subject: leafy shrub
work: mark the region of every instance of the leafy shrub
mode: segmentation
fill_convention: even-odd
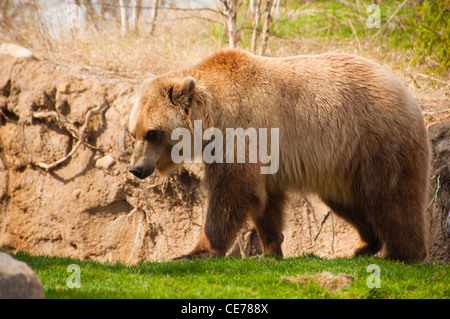
[[[450,67],[450,0],[426,0],[417,5],[414,10],[414,16],[409,19],[409,27],[410,31],[413,35],[413,39],[411,45],[416,51],[416,55],[412,62],[416,64],[426,62],[427,57],[432,58],[435,62],[432,67],[433,71],[443,73],[447,72]]]

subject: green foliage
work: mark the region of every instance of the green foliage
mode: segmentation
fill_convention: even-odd
[[[283,2],[278,14],[273,13],[273,22],[270,28],[272,45],[276,47],[277,39],[285,37],[296,39],[311,39],[319,41],[325,40],[330,43],[344,43],[350,41],[356,41],[368,48],[390,51],[397,50],[411,54],[413,64],[422,65],[434,72],[445,74],[450,68],[450,0],[416,0],[403,3],[403,0],[386,0],[379,4],[380,22],[380,28],[374,27],[369,27],[367,22],[371,19],[373,12],[367,9],[371,1],[292,1]],[[250,40],[253,27],[251,23],[253,18],[250,14],[248,6],[242,6],[239,15],[239,24],[241,29],[240,40],[240,45],[245,48],[250,47]],[[223,32],[216,36],[225,36]],[[259,24],[262,29],[263,19]]]
[[[421,4],[416,6],[414,10],[414,16],[408,20],[410,24],[410,31],[414,37],[411,44],[416,50],[416,56],[412,63],[424,63],[427,57],[431,57],[439,63],[431,68],[436,72],[442,72],[450,69],[450,0],[426,0]]]
[[[18,252],[14,257],[29,264],[43,283],[47,298],[235,298],[239,299],[266,298],[419,298],[450,298],[450,265],[441,263],[406,265],[373,257],[349,259],[345,258],[325,259],[310,255],[301,257],[281,259],[271,257],[243,259],[223,258],[176,262],[148,262],[128,267],[121,264],[105,264],[65,258],[34,256]],[[280,278],[287,276],[297,276],[307,274],[315,274],[325,271],[335,274],[343,272],[352,276],[356,279],[349,287],[333,292],[314,282],[305,284],[289,282]],[[81,288],[68,288],[66,282],[71,273],[66,270],[70,264],[79,264]],[[380,266],[380,288],[371,288],[366,284],[371,273],[366,270],[371,263]]]

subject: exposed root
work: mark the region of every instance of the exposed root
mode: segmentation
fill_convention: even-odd
[[[128,258],[126,263],[129,265],[131,264],[131,261],[135,253],[138,248],[143,246],[144,245],[144,241],[145,235],[144,229],[142,221],[138,224],[136,235],[134,239],[134,244],[131,250]],[[142,237],[141,235],[142,233]]]
[[[35,112],[32,114],[32,118],[42,119],[47,118],[53,119],[57,123],[60,128],[65,129],[72,136],[79,141],[75,145],[67,155],[60,159],[54,162],[50,163],[39,162],[34,164],[37,166],[48,171],[58,166],[68,160],[79,148],[81,144],[86,146],[99,152],[99,149],[85,141],[87,133],[87,128],[90,118],[95,114],[102,114],[108,110],[110,106],[106,99],[103,104],[94,108],[90,109],[86,114],[84,122],[80,129],[77,129],[75,125],[69,121],[63,116],[55,111],[43,112]]]
[[[440,187],[440,175],[438,175],[436,181],[437,179],[437,185],[435,193],[430,202],[427,206],[426,208],[428,209],[433,203],[434,202],[437,200],[438,193],[440,189],[441,185]],[[430,179],[432,179],[436,178],[436,176],[434,176]]]
[[[313,240],[313,242],[310,246],[306,247],[306,249],[310,249],[314,247],[316,243],[316,241],[321,232],[324,225],[326,221],[331,214],[331,212],[332,211],[328,210],[324,217],[322,221],[319,229]]]
[[[128,221],[131,216],[133,216],[138,209],[139,208],[134,208],[126,215],[122,215],[115,219],[109,226],[113,226],[115,224],[119,221],[123,219],[126,219],[122,222]]]
[[[37,166],[48,171],[55,167],[59,166],[62,163],[69,159],[78,149],[81,144],[81,140],[78,140],[78,141],[72,149],[67,155],[60,159],[56,161],[49,164],[41,162],[37,162],[36,165]]]
[[[3,112],[1,108],[0,109],[0,115],[1,115],[6,119],[4,120],[14,123],[16,123],[17,125],[18,121],[14,120],[9,117]]]

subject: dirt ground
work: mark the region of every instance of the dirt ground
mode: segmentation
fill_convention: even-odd
[[[153,176],[142,182],[128,172],[128,162],[132,148],[132,140],[126,128],[129,111],[136,99],[136,89],[140,79],[121,77],[109,72],[86,67],[76,67],[39,60],[32,57],[17,58],[4,54],[0,55],[0,248],[13,251],[22,250],[38,255],[67,256],[104,262],[119,262],[131,264],[146,261],[169,260],[190,250],[198,239],[205,215],[204,198],[200,181],[202,174],[202,166],[188,166],[166,180]],[[450,110],[448,87],[438,88],[423,87],[411,79],[405,78],[406,83],[423,108],[430,130],[434,155],[429,208],[430,258],[450,262],[450,243],[447,220],[450,209]],[[354,229],[334,214],[317,197],[291,194],[287,214],[283,252],[286,257],[312,253],[324,257],[351,256],[354,249],[359,246],[359,239]],[[258,240],[254,233],[245,229],[229,254],[246,257],[259,252]]]

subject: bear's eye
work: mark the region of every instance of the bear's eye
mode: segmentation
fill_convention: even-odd
[[[172,104],[175,105],[175,104],[173,100],[173,88],[171,87],[168,91],[168,96]]]
[[[145,139],[149,142],[155,142],[157,139],[159,134],[157,130],[151,130],[147,131],[147,132],[145,136]]]

